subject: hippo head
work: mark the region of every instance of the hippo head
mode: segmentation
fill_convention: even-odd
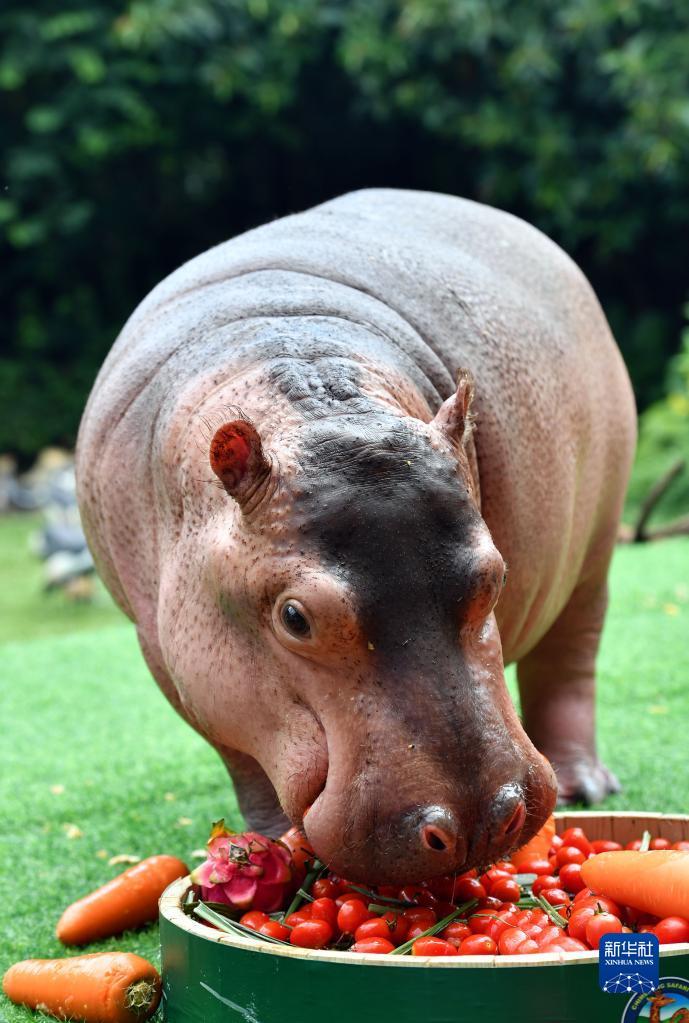
[[[494,610],[506,580],[506,567],[479,512],[477,487],[466,452],[472,386],[465,374],[430,424],[379,405],[367,413],[316,418],[265,445],[254,426],[241,418],[224,423],[211,438],[211,467],[232,500],[236,522],[230,554],[219,539],[214,570],[226,614],[231,618],[246,687],[253,684],[270,706],[271,725],[245,729],[241,749],[262,764],[289,818],[301,822],[319,857],[340,875],[373,883],[418,880],[495,860],[527,841],[551,811],[556,793],[554,774],[524,733],[505,686],[501,646]],[[242,564],[232,583],[223,566]],[[288,445],[293,456],[288,469],[282,453]]]

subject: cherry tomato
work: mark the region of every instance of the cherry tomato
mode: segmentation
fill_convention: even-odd
[[[454,900],[457,904],[474,899],[480,900],[486,897],[487,892],[484,886],[477,878],[463,877],[459,877],[456,881]]]
[[[486,898],[479,900],[476,910],[482,912],[488,910],[488,911],[499,910],[502,904],[500,899],[493,898],[492,896],[487,896]]]
[[[333,930],[336,930],[337,923],[338,909],[333,899],[325,897],[315,899],[311,905],[311,919],[316,920],[318,919],[327,921]]]
[[[399,891],[398,896],[401,901],[414,905],[429,905],[429,897],[434,903],[435,899],[432,892],[428,889],[421,885],[415,884],[410,884],[402,887]]]
[[[577,847],[584,855],[587,858],[592,851],[592,845],[582,828],[578,827],[572,827],[565,830],[561,835],[563,847]]]
[[[653,850],[659,850],[670,849],[672,844],[668,839],[659,837],[651,840],[649,848]]]
[[[677,916],[662,918],[655,926],[654,932],[657,936],[660,944],[672,944],[685,942],[689,942],[689,921],[683,918]]]
[[[413,940],[425,935],[425,934],[428,929],[432,925],[424,921],[422,922],[412,922],[408,928],[406,940]]]
[[[489,893],[492,886],[497,880],[512,877],[509,872],[493,867],[480,876],[480,882]]]
[[[515,927],[520,927],[524,924],[529,924],[533,922],[534,915],[534,911],[530,909],[525,909],[520,911],[515,915],[513,923]]]
[[[447,902],[452,902],[455,895],[456,878],[452,875],[447,875],[430,879],[426,884],[428,888],[437,898]]]
[[[551,847],[549,855],[555,854],[559,848],[563,845],[563,841],[560,835],[554,834],[551,843]]]
[[[468,924],[473,934],[486,934],[488,930],[498,918],[497,912],[490,910],[485,910],[483,911],[478,911],[470,916],[468,920]]]
[[[322,949],[330,942],[333,936],[333,929],[326,920],[312,920],[296,925],[292,930],[290,936],[290,943],[300,948]]]
[[[510,860],[498,860],[494,865],[495,869],[497,869],[505,871],[512,875],[519,873],[516,867]]]
[[[351,951],[373,954],[387,954],[394,950],[394,945],[389,940],[379,937],[371,937],[356,943],[351,947]]]
[[[589,921],[595,914],[595,907],[590,905],[582,908],[574,908],[569,918],[568,922],[567,931],[570,936],[581,941],[586,941],[586,927]]]
[[[328,880],[334,884],[337,888],[339,894],[343,894],[349,890],[349,882],[342,878],[332,873],[328,875]]]
[[[553,875],[541,875],[533,882],[532,889],[534,895],[542,894],[547,888],[559,888],[561,883],[558,877]]]
[[[291,927],[296,926],[311,919],[311,909],[310,905],[305,905],[285,918],[285,924]]]
[[[470,927],[464,922],[456,919],[446,926],[440,934],[441,937],[455,945],[458,946],[464,938],[469,936],[472,933]]]
[[[482,932],[486,934],[497,942],[503,931],[512,927],[514,916],[510,913],[506,912],[498,914],[495,918]]]
[[[425,955],[432,956],[445,956],[458,954],[455,946],[449,942],[437,936],[422,937],[417,939],[412,946],[412,955],[421,956]]]
[[[550,924],[542,928],[539,934],[533,936],[540,949],[543,945],[547,945],[553,940],[558,939],[564,932],[561,928],[554,924]]]
[[[588,856],[582,850],[575,846],[569,846],[563,845],[558,852],[556,858],[557,864],[560,868],[567,864],[583,864]]]
[[[280,841],[289,849],[292,857],[292,864],[298,876],[303,876],[306,872],[308,862],[312,862],[316,859],[316,855],[303,830],[297,826],[293,826],[280,837]]]
[[[539,953],[540,949],[536,941],[528,937],[515,949],[515,954],[532,954]]]
[[[462,940],[457,951],[459,955],[493,955],[497,954],[498,948],[495,941],[487,935],[479,934],[474,933]]]
[[[341,894],[356,894],[362,897],[360,892],[357,891],[354,885],[355,883],[342,878],[337,878]]]
[[[491,896],[505,902],[511,902],[516,903],[519,899],[521,895],[521,890],[519,884],[509,876],[500,879],[493,883],[491,890]]]
[[[550,861],[547,859],[534,858],[534,859],[526,861],[519,866],[519,874],[525,874],[550,875],[552,872]]]
[[[274,920],[269,919],[258,928],[258,933],[285,941],[290,941],[290,931],[288,927]]]
[[[387,924],[389,933],[385,936],[395,944],[400,944],[407,940],[409,924],[401,913],[393,911],[387,911],[381,917]]]
[[[542,892],[542,896],[550,905],[566,909],[570,904],[571,900],[569,895],[564,890],[556,888],[549,888]]]
[[[594,910],[612,914],[613,915],[622,918],[622,908],[611,899],[604,896],[596,896],[592,895],[581,900],[576,903],[577,908],[588,906],[592,906]]]
[[[586,898],[591,897],[594,893],[588,887],[584,886],[574,896],[574,902],[578,904]]]
[[[255,910],[244,913],[240,918],[239,923],[255,931],[258,931],[262,924],[268,921],[269,918],[267,914],[260,911]]]
[[[402,916],[409,924],[419,924],[423,925],[423,929],[427,929],[438,921],[435,911],[427,907],[413,907],[403,911]]]
[[[519,928],[514,926],[506,929],[501,933],[498,939],[498,947],[500,954],[507,955],[515,954],[517,947],[527,940],[527,936],[524,931]]]
[[[569,952],[582,951],[589,951],[588,945],[561,932],[561,936],[548,943],[539,946],[539,952],[546,953],[556,951],[565,951]]]
[[[543,926],[549,924],[549,919],[546,913],[541,909],[528,909],[518,912],[515,916],[513,922],[515,926],[522,928],[529,925]]]
[[[611,914],[603,913],[595,913],[588,921],[586,925],[586,941],[593,949],[597,949],[601,939],[605,934],[616,933],[620,933],[623,926],[621,920],[617,917]]]
[[[366,897],[360,893],[344,892],[335,898],[335,903],[338,909],[338,910],[347,902],[356,900],[368,905],[368,901]]]
[[[312,884],[311,893],[314,899],[327,898],[334,900],[338,895],[342,894],[339,885],[327,878],[319,878]]]
[[[381,917],[372,917],[358,926],[354,935],[356,943],[371,937],[381,937],[390,940],[390,929],[388,923]]]
[[[384,898],[397,898],[398,894],[398,887],[391,885],[380,885],[377,887],[377,891],[380,896]]]
[[[684,851],[689,851],[689,841],[685,840],[681,840],[676,842],[672,844],[672,849]]]
[[[352,899],[341,906],[337,915],[337,926],[341,932],[353,935],[358,927],[366,920],[370,919],[372,915],[364,902],[358,899]]]
[[[581,865],[578,863],[567,863],[560,868],[559,875],[560,881],[563,889],[569,893],[574,894],[586,886],[581,876]]]
[[[638,851],[640,848],[642,843],[641,839],[635,839],[626,844],[624,848],[627,850]]]
[[[598,854],[602,852],[615,851],[619,851],[623,848],[621,844],[611,840],[599,839],[591,842],[591,849],[594,854]]]
[[[439,900],[431,890],[425,887],[422,892],[418,897],[417,902],[418,905],[430,908],[436,909]]]
[[[387,940],[394,941],[393,936],[393,932],[398,932],[398,937],[402,937],[394,943],[400,944],[406,937],[408,928],[406,922],[400,918],[395,918],[391,920],[387,919],[383,916],[372,916],[357,927],[354,937],[357,942],[365,939],[369,937],[383,937]]]

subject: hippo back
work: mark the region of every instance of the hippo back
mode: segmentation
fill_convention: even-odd
[[[188,262],[158,285],[131,316],[102,367],[83,418],[78,445],[78,479],[85,529],[105,581],[126,612],[140,621],[142,608],[155,608],[160,552],[156,510],[171,499],[166,480],[167,439],[193,413],[196,384],[211,389],[245,366],[274,354],[275,323],[289,325],[279,354],[316,352],[320,338],[351,336],[352,346],[378,344],[377,353],[411,381],[433,414],[453,391],[457,369],[467,367],[477,380],[475,407],[483,515],[511,569],[513,584],[501,610],[501,630],[508,660],[533,644],[561,609],[610,519],[607,488],[623,488],[633,442],[633,403],[624,367],[594,294],[573,262],[540,232],[507,213],[452,196],[391,190],[368,190],[343,196],[308,211],[267,224],[220,245]],[[122,576],[126,551],[136,551],[136,569]]]

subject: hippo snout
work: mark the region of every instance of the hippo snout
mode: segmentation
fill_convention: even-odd
[[[428,865],[429,875],[437,873],[437,868],[450,871],[457,869],[457,863],[465,864],[468,859],[470,841],[463,833],[458,815],[452,809],[439,806],[430,806],[410,815],[409,828],[410,851],[414,851]],[[501,787],[496,793],[486,815],[488,823],[487,831],[488,845],[497,848],[518,839],[526,821],[527,814],[523,789],[520,784],[510,783]]]
[[[469,799],[456,796],[441,803],[408,805],[385,811],[368,803],[357,813],[350,801],[347,819],[340,818],[327,797],[327,787],[304,818],[305,830],[317,853],[335,872],[350,879],[370,883],[409,883],[457,872],[500,859],[527,841],[543,822],[551,810],[556,795],[552,773],[544,761],[542,773],[531,767],[524,781],[509,781],[495,787],[487,798],[482,796],[477,806]]]

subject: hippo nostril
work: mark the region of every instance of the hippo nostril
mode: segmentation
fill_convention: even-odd
[[[526,809],[523,801],[520,801],[514,812],[506,825],[504,833],[506,837],[508,837],[516,833],[522,829],[526,818]]]
[[[434,851],[443,852],[447,849],[449,844],[448,837],[439,829],[433,826],[426,825],[422,830],[422,842],[427,849]]]
[[[516,783],[509,783],[502,786],[495,795],[492,811],[492,834],[496,840],[501,841],[505,839],[512,840],[522,828],[526,819],[526,810],[523,791],[520,785]]]

